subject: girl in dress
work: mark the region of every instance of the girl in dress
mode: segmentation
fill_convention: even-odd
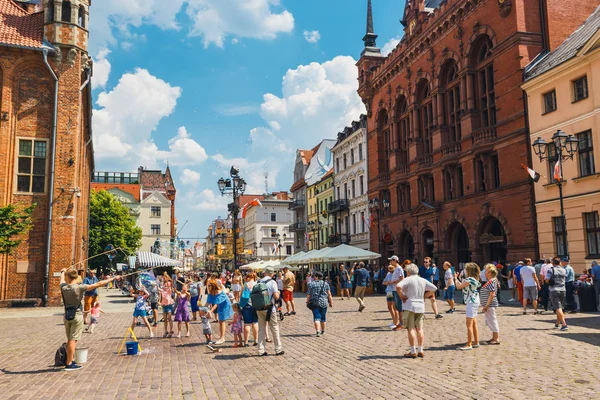
[[[165,271],[163,278],[163,284],[160,288],[160,301],[163,311],[164,329],[165,331],[163,337],[171,337],[174,335],[173,326],[172,316],[174,309],[173,299],[172,297],[173,285],[171,279]]]
[[[233,311],[231,306],[231,302],[222,283],[218,279],[211,278],[207,283],[207,288],[209,293],[207,301],[210,305],[210,312],[212,316],[217,310],[219,329],[219,339],[214,343],[218,345],[225,343],[225,329],[226,331],[225,321],[229,320],[233,315]]]
[[[190,300],[190,296],[187,284],[183,284],[181,291],[182,292],[176,291],[177,295],[176,301],[177,307],[174,320],[178,322],[178,333],[177,337],[180,338],[181,336],[181,332],[182,322],[185,322],[186,330],[185,338],[190,336],[189,324],[190,318],[190,312],[188,306]]]
[[[231,325],[231,331],[234,337],[234,342],[233,347],[236,348],[239,346],[243,346],[243,340],[242,336],[243,332],[242,319],[241,309],[238,303],[234,303],[232,306],[234,313],[232,322],[228,323]]]

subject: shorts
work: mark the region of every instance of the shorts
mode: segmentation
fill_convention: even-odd
[[[152,310],[157,310],[158,308],[158,303],[156,302],[151,302],[150,305]]]
[[[551,303],[553,307],[555,310],[562,309],[564,308],[566,293],[565,291],[550,291],[550,297]]]
[[[393,291],[392,293],[394,302],[394,305],[397,311],[400,312],[402,311],[402,302],[397,291]]]
[[[511,279],[509,279],[508,282],[508,287],[509,289],[513,289],[514,287],[514,281]]]
[[[284,289],[283,292],[283,300],[284,302],[288,302],[293,301],[293,291]]]
[[[198,312],[199,310],[198,302],[199,298],[199,296],[194,296],[190,298],[191,307],[191,311],[194,312]]]
[[[78,311],[74,319],[69,321],[69,320],[64,319],[64,323],[67,340],[72,341],[72,340],[76,341],[80,339],[83,331],[84,325],[83,314]]]
[[[352,283],[350,282],[344,282],[346,283],[342,283],[341,288],[344,289],[352,289]]]
[[[523,296],[524,300],[528,300],[537,301],[538,297],[538,291],[537,286],[528,286],[523,288]]]
[[[212,329],[208,328],[209,329],[203,329],[203,334],[206,335],[212,335]]]
[[[236,292],[241,291],[242,289],[242,285],[238,284],[232,284],[231,287],[231,291]]]
[[[387,302],[391,303],[394,302],[393,292],[387,292],[386,294],[386,298]]]
[[[133,317],[146,317],[147,315],[146,310],[140,310],[136,309],[135,311],[134,309]]]
[[[89,311],[94,303],[97,301],[98,297],[97,295],[93,296],[84,296],[84,311]]]
[[[168,305],[162,305],[162,307],[163,313],[173,313],[174,311],[174,305],[172,304]]]
[[[318,307],[312,310],[313,316],[313,320],[316,322],[326,322],[326,319],[327,307]]]
[[[242,316],[244,324],[253,324],[258,323],[258,317],[256,311],[251,306],[247,305],[242,310]]]
[[[423,328],[424,314],[422,313],[415,313],[411,311],[403,311],[402,317],[404,325],[408,330],[415,329],[420,330]]]
[[[476,318],[478,314],[478,309],[480,305],[479,303],[467,303],[466,306],[466,317],[469,318]]]
[[[98,317],[91,317],[90,320],[90,324],[97,324],[98,322]]]
[[[444,297],[444,300],[452,300],[453,302],[454,298],[455,286],[453,285],[449,286],[445,289]]]

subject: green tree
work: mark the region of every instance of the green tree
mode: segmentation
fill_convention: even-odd
[[[17,206],[10,204],[4,207],[0,207],[0,254],[8,254],[24,240],[21,235],[29,231],[32,227],[32,221],[31,216],[36,205],[34,204],[28,207],[19,209]]]
[[[130,214],[128,208],[121,203],[110,193],[104,190],[91,192],[90,201],[89,251],[89,257],[92,257],[105,251],[106,247],[110,245],[123,250],[114,252],[115,257],[113,262],[127,262],[127,255],[134,255],[141,245],[142,232],[140,228],[136,226],[134,218]],[[100,256],[89,261],[89,265],[93,268],[101,268],[109,264],[108,256]]]

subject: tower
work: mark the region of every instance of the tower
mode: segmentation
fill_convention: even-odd
[[[381,54],[381,50],[377,47],[376,40],[378,36],[374,31],[372,4],[371,0],[368,0],[367,7],[367,16],[366,33],[362,40],[364,43],[364,47],[357,65],[359,73],[359,87],[358,91],[367,109],[367,112],[370,117],[371,111],[372,93],[372,89],[370,86],[370,78],[373,70],[385,60],[385,56]]]
[[[89,8],[91,4],[91,0],[43,0],[44,12],[44,36],[47,41],[55,45],[65,46],[77,49],[87,53],[89,33],[88,29],[89,21]]]
[[[366,56],[374,56],[381,55],[381,51],[376,44],[376,40],[379,36],[374,33],[373,17],[372,12],[372,4],[371,0],[368,0],[367,11],[367,20],[366,33],[362,40],[363,40],[365,48],[361,54],[361,57]]]

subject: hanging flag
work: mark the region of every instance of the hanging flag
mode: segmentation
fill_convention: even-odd
[[[368,230],[372,229],[371,228],[371,219],[370,217],[366,218],[365,217],[363,213],[362,218],[362,219]]]
[[[272,249],[272,254],[276,254],[278,250],[278,248],[276,244],[274,243],[273,242]]]
[[[541,175],[532,169],[523,164],[520,165],[526,170],[533,180],[534,182],[538,182],[540,179]]]
[[[561,161],[559,158],[556,163],[554,169],[554,180],[557,181],[562,181],[562,172]]]
[[[262,207],[262,204],[259,199],[256,198],[250,202],[245,204],[242,208],[242,218],[245,218],[247,210],[254,206]]]
[[[310,234],[307,232],[304,233],[305,241],[305,246],[308,246],[309,244],[310,238]]]

